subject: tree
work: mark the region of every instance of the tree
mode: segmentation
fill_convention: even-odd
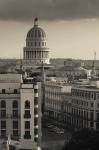
[[[81,130],[74,132],[74,134],[72,136],[71,141],[70,139],[69,143],[65,144],[64,148],[62,149],[65,150],[99,150],[99,131],[97,131],[90,129],[81,129]]]

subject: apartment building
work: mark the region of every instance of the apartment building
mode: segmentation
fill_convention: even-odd
[[[6,141],[7,137],[10,137],[10,145],[12,145],[13,149],[30,150],[37,150],[41,143],[41,84],[32,78],[28,78],[22,79],[22,76],[19,74],[0,74],[0,132],[1,146],[2,148],[2,144]],[[16,142],[14,141],[18,141],[18,145],[14,144],[12,144]]]

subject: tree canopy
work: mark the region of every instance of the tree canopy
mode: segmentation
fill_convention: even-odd
[[[67,142],[63,149],[64,150],[99,150],[99,131],[97,131],[90,129],[83,129],[78,131],[77,131],[73,133],[72,137],[68,143]]]

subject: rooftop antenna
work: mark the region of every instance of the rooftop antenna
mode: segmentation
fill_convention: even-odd
[[[96,61],[96,50],[94,53],[94,61]]]
[[[96,74],[95,67],[96,56],[96,52],[94,52],[94,58],[92,68],[91,77],[92,79],[96,78]]]

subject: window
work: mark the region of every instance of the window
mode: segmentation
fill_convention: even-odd
[[[95,104],[91,103],[91,107],[95,106],[93,105]]]
[[[97,103],[97,108],[99,108],[99,103]]]
[[[34,89],[34,93],[38,93],[38,89]]]
[[[1,108],[6,108],[6,103],[3,99],[1,102]]]
[[[13,110],[13,117],[18,117],[18,110]]]
[[[25,121],[25,129],[30,129],[30,121]]]
[[[30,109],[30,103],[27,99],[25,102],[25,109]]]
[[[18,136],[18,130],[13,130],[13,136]]]
[[[6,137],[6,130],[1,130],[1,137]]]
[[[90,112],[90,119],[93,120],[94,119],[94,115],[93,112]]]
[[[5,89],[2,89],[2,93],[4,94],[5,93]]]
[[[30,131],[25,131],[24,139],[31,139]]]
[[[6,110],[1,110],[1,118],[3,118],[4,117],[5,119],[6,115]]]
[[[18,93],[17,89],[14,89],[14,93]]]
[[[91,95],[92,100],[94,96],[92,92]]]
[[[18,103],[15,99],[13,102],[13,108],[18,108]]]
[[[96,123],[96,129],[99,129],[99,123]]]
[[[25,110],[24,118],[31,118],[30,111],[31,110]]]
[[[3,120],[1,122],[1,129],[6,129],[6,122],[7,121]]]
[[[96,116],[97,117],[97,121],[99,121],[99,113],[97,113]]]
[[[38,108],[34,108],[34,115],[38,114]]]
[[[35,97],[34,100],[34,105],[37,105],[38,103],[38,97]]]
[[[15,120],[13,122],[13,129],[18,129],[18,122],[19,121]]]
[[[38,118],[34,118],[34,124],[35,126],[38,125]]]
[[[38,129],[34,129],[34,134],[37,135],[38,133]]]
[[[94,123],[92,122],[90,122],[90,127],[93,127],[94,125]]]
[[[38,142],[38,138],[36,136],[34,139],[35,142]]]

